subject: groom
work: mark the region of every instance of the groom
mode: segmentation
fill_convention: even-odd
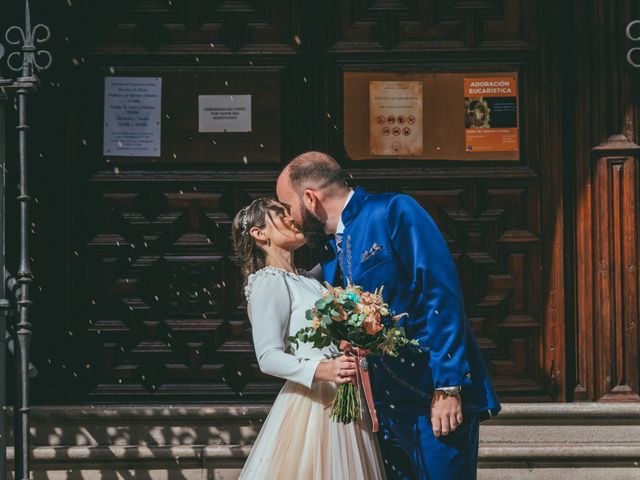
[[[348,280],[370,292],[384,285],[384,298],[396,314],[409,313],[400,321],[409,337],[419,340],[420,348],[408,347],[397,357],[376,357],[369,363],[380,426],[379,439],[389,479],[476,480],[479,421],[498,414],[500,406],[463,306],[463,298],[456,270],[449,251],[436,225],[424,209],[411,197],[401,194],[370,194],[359,187],[352,191],[346,184],[344,172],[334,159],[322,152],[308,152],[295,158],[280,174],[277,184],[278,199],[290,207],[293,219],[303,227],[310,247],[320,248],[321,274],[329,283],[346,285]]]

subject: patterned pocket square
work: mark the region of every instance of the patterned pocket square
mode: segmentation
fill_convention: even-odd
[[[376,243],[374,243],[371,248],[363,253],[361,259],[361,263],[363,263],[367,260],[375,255],[379,252],[383,250],[384,248],[383,246]]]

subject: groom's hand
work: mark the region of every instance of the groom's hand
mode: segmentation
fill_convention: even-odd
[[[434,393],[431,406],[431,421],[434,434],[438,439],[441,435],[446,436],[451,432],[456,430],[463,420],[460,396],[449,396],[444,392],[436,390]]]

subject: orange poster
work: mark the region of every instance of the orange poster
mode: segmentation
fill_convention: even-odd
[[[369,85],[370,139],[370,154],[383,156],[388,155],[421,155],[423,151],[422,108],[422,81],[370,81]]]
[[[506,76],[464,78],[465,108],[465,148],[467,152],[507,152],[519,150],[518,126],[518,110],[517,81],[515,76],[504,75]]]

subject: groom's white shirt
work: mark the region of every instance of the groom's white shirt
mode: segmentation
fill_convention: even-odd
[[[342,220],[342,213],[345,209],[352,197],[354,193],[355,192],[352,188],[348,196],[342,209],[339,221],[337,226],[336,233],[337,234],[341,234],[344,232],[345,226]]]

